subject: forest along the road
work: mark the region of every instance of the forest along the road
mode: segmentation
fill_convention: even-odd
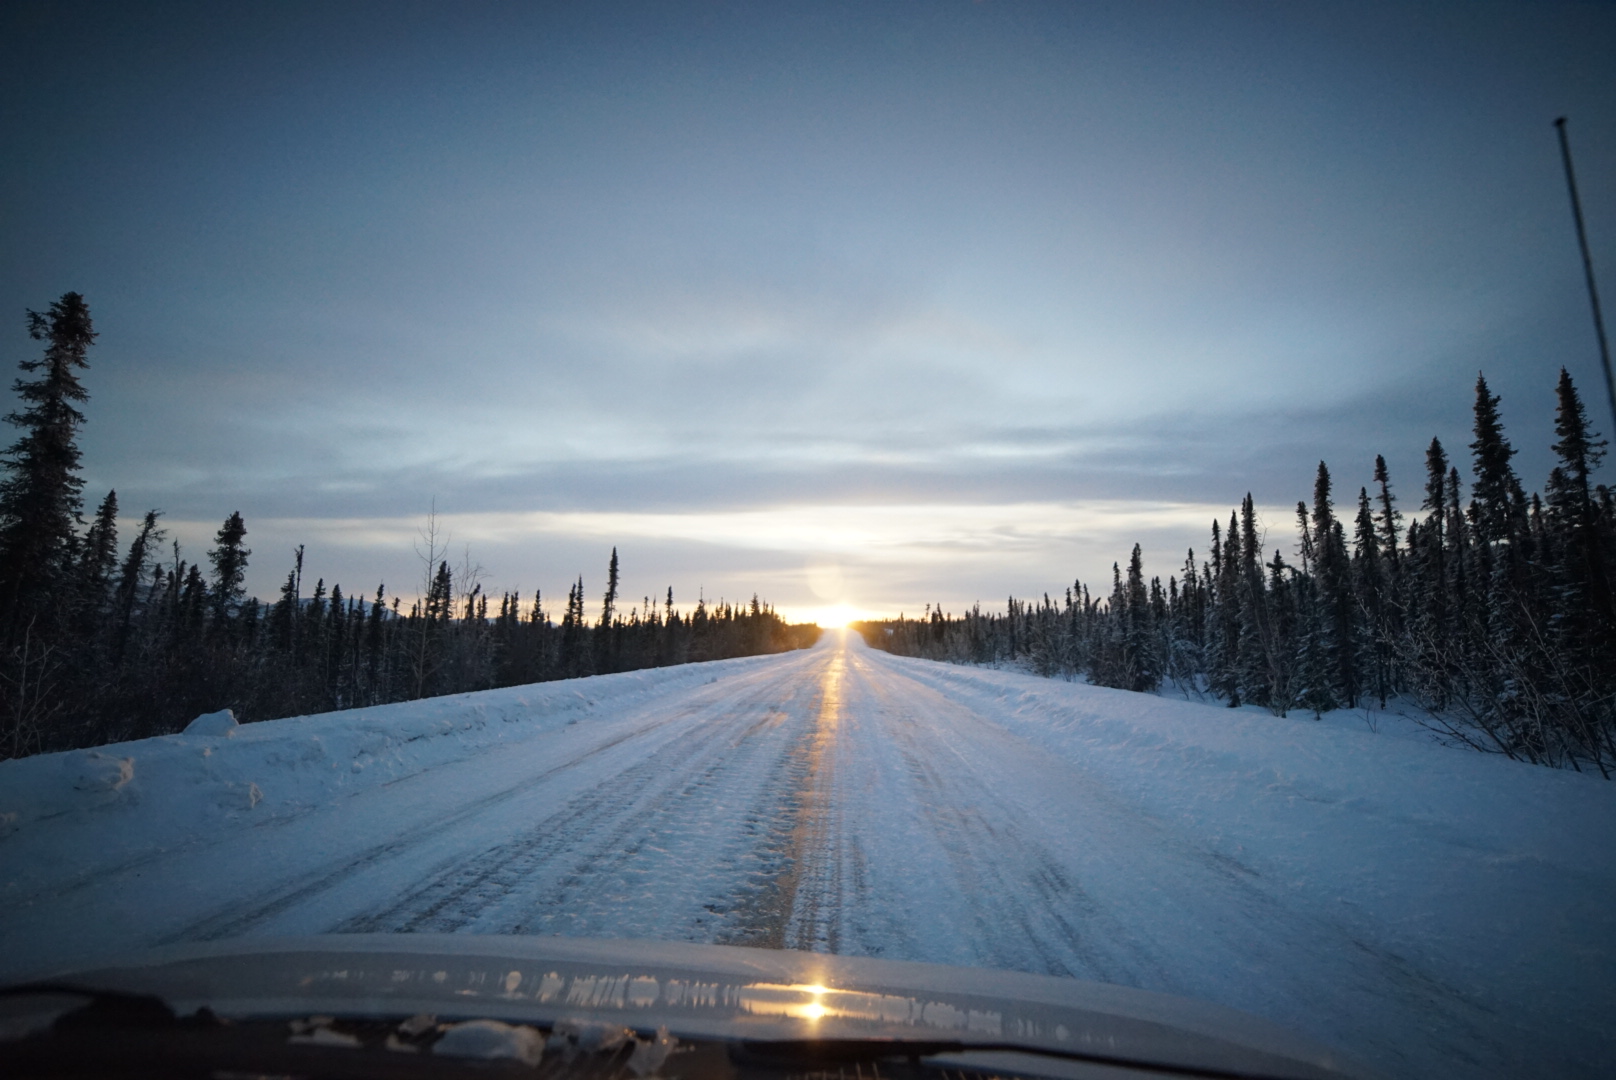
[[[659,938],[827,951],[1071,975],[1208,999],[1271,1017],[1400,1075],[1595,1075],[1614,1046],[1616,785],[1441,747],[1415,736],[1255,714],[997,672],[894,658],[834,633],[806,652],[548,684],[242,727],[229,737],[176,736],[0,765],[0,814],[13,813],[0,844],[0,967],[18,975],[142,945],[249,935],[337,932],[463,932]]]

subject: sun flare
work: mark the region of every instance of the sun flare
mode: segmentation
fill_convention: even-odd
[[[858,618],[859,614],[855,609],[845,604],[839,604],[821,609],[815,614],[814,621],[821,627],[825,629],[843,629],[851,622]]]

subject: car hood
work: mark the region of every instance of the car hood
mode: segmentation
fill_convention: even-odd
[[[1057,1055],[1135,1061],[1214,1074],[1320,1078],[1372,1075],[1338,1053],[1261,1018],[1203,1002],[1103,983],[1011,972],[800,952],[682,943],[540,937],[408,934],[236,940],[178,946],[124,957],[101,966],[51,973],[49,983],[158,996],[181,1014],[205,1006],[222,1016],[256,1017],[316,1014],[389,1016],[428,1013],[451,1018],[487,1018],[545,1026],[565,1017],[588,1017],[642,1030],[664,1026],[682,1037],[756,1041],[889,1040],[1003,1047],[1008,1044]]]

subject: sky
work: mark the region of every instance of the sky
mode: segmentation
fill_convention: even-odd
[[[594,612],[615,545],[627,597],[762,599],[801,619],[990,606],[1083,581],[1102,594],[1136,541],[1164,580],[1250,490],[1276,549],[1294,552],[1293,510],[1326,460],[1347,509],[1384,453],[1404,510],[1417,510],[1426,444],[1438,436],[1464,469],[1477,372],[1494,387],[1529,490],[1548,474],[1557,368],[1572,372],[1601,431],[1611,425],[1552,120],[1568,116],[1595,267],[1616,283],[1616,4],[1077,4],[1073,3],[75,4],[13,0],[0,9],[0,314],[0,366],[37,356],[23,314],[78,290],[95,316],[83,464],[89,508],[115,488],[128,530],[151,507],[194,561],[232,510],[247,519],[250,591],[273,597],[303,543],[306,575],[355,593],[417,593],[427,515],[489,591],[542,589],[552,611],[580,574]]]

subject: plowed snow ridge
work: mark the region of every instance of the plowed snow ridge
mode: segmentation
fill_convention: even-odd
[[[227,736],[174,736],[0,764],[0,969],[16,978],[147,945],[245,935],[416,931],[634,937],[759,945],[1073,975],[1206,999],[1270,1017],[1401,1076],[1607,1075],[1616,1040],[1616,784],[1431,745],[1421,740],[996,672],[896,658],[866,649],[853,635],[805,652],[547,684],[246,726]]]

